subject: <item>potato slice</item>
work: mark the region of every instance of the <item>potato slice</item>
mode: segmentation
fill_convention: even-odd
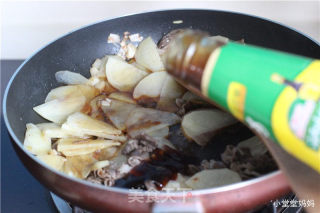
[[[126,125],[128,129],[143,127],[143,125],[148,124],[164,124],[168,126],[175,124],[181,121],[181,118],[175,114],[154,109],[148,108],[144,108],[140,107],[133,110],[130,114],[126,122]]]
[[[72,177],[75,177],[83,179],[87,177],[89,174],[94,163],[98,161],[90,154],[86,154],[88,155],[82,155],[66,157],[67,161],[65,163],[63,168],[63,172]]]
[[[136,67],[140,70],[144,71],[150,74],[152,71],[147,69],[147,68],[139,64],[135,61],[134,61],[131,63],[130,64]]]
[[[93,171],[104,168],[105,167],[110,165],[110,162],[107,160],[102,160],[104,161],[99,161],[94,163],[91,168],[92,172]]]
[[[107,55],[101,58],[96,59],[92,65],[91,70],[90,68],[90,73],[92,77],[106,77],[105,70],[105,66],[108,59],[108,56],[110,55]]]
[[[131,94],[123,92],[115,92],[111,93],[108,97],[109,98],[117,100],[131,104],[136,104],[136,101],[133,99]]]
[[[86,84],[88,81],[89,80],[80,74],[75,72],[67,71],[67,70],[65,71],[59,71],[55,73],[55,77],[57,81],[57,82],[71,85],[84,84]]]
[[[55,123],[47,122],[49,123],[40,123],[35,125],[42,131],[46,129],[57,128],[58,128],[61,126]]]
[[[70,97],[83,96],[85,97],[88,102],[100,92],[95,88],[91,86],[87,85],[69,85],[67,86],[62,86],[51,90],[48,94],[45,100],[45,102],[48,102],[52,100],[57,99],[62,100]]]
[[[187,179],[188,178],[182,175],[183,174],[178,173],[177,176],[176,180],[170,180],[163,189],[164,190],[168,191],[168,192],[172,191],[176,191],[176,190],[178,191],[182,189],[187,190],[187,189],[191,189],[190,187],[185,184],[185,182]]]
[[[89,105],[90,105],[91,110],[89,114],[92,118],[102,121],[106,120],[105,119],[105,116],[103,110],[101,108],[101,101],[106,99],[106,95],[100,95],[98,96],[97,96],[91,100]]]
[[[125,130],[126,128],[125,122],[127,119],[132,110],[136,108],[138,106],[135,104],[131,104],[116,100],[111,99],[107,99],[110,100],[110,104],[108,105],[101,105],[101,108],[106,115],[115,127],[121,130]]]
[[[110,160],[117,156],[118,153],[120,149],[120,146],[112,146],[114,147],[110,147],[95,151],[93,154],[93,156],[97,159],[101,161],[104,160]]]
[[[107,80],[106,78],[91,77],[88,82],[88,85],[90,85],[97,89],[99,92],[100,93],[110,94],[111,93],[117,91]]]
[[[198,144],[202,146],[206,145],[208,143],[212,136],[216,134],[220,130],[231,125],[236,123],[238,121],[228,113],[215,109],[206,109],[204,110],[196,110],[186,114],[183,118],[181,123],[181,127],[184,134],[187,138],[191,139]]]
[[[66,158],[63,157],[58,155],[51,155],[41,154],[43,155],[38,155],[37,157],[46,164],[50,167],[59,171],[62,171],[65,161],[66,163]]]
[[[128,43],[126,46],[126,52],[125,57],[127,60],[131,59],[135,57],[136,49],[137,49],[135,45],[131,43]]]
[[[39,123],[41,124],[36,124],[36,125],[42,132],[46,137],[53,138],[64,138],[71,137],[71,135],[66,131],[61,128],[61,126],[55,123]]]
[[[68,117],[67,121],[62,125],[62,129],[66,130],[67,131],[71,134],[75,136],[81,137],[90,136],[94,136],[111,139],[122,141],[126,141],[126,137],[122,135],[122,132],[109,124],[92,118],[89,116],[79,112],[76,112]]]
[[[149,136],[156,137],[160,137],[164,138],[168,137],[169,133],[169,128],[167,125],[166,127],[160,128],[152,131],[148,131],[146,132]]]
[[[268,151],[266,147],[262,141],[256,136],[255,136],[241,142],[236,146],[239,148],[248,148],[253,156],[259,156],[264,154],[268,152]]]
[[[164,128],[177,123],[181,121],[180,117],[173,113],[166,112],[148,108],[144,108],[140,107],[142,108],[137,108],[133,110],[132,111],[129,115],[127,119],[125,124],[127,128],[128,133],[131,137],[135,137],[139,135],[144,133],[146,134],[150,134],[152,132],[157,131]]]
[[[45,102],[48,102],[57,99],[66,99],[66,98],[71,96],[75,97],[76,96],[80,96],[82,95],[80,91],[79,90],[76,85],[70,85],[66,86],[61,86],[53,89],[48,93],[46,97]]]
[[[66,139],[62,139],[58,140],[57,150],[62,153],[66,156],[70,156],[83,155],[95,152],[95,151],[114,146],[118,146],[121,144],[118,142],[116,142],[112,140],[106,140],[98,139],[94,140],[90,139],[68,138],[64,138]]]
[[[236,183],[241,181],[241,178],[238,173],[235,172],[225,168],[221,169],[217,169],[203,170],[197,173],[190,178],[185,182],[187,186],[191,187],[193,189],[201,189],[217,187],[226,185]]]
[[[128,130],[128,133],[130,137],[134,138],[140,135],[144,134],[152,136],[150,135],[154,134],[155,135],[159,134],[157,132],[169,126],[167,123],[150,122],[146,122],[146,123],[139,125],[133,127]]]
[[[138,63],[143,66],[154,72],[163,71],[165,70],[164,66],[160,57],[157,47],[155,43],[150,36],[141,42],[138,47],[135,54],[135,58],[137,62]]]
[[[106,78],[106,72],[105,67],[106,69],[106,64],[108,60],[109,57],[112,57],[116,59],[124,61],[120,56],[114,55],[105,55],[104,57],[96,59],[92,65],[91,69],[90,70],[91,77],[104,78]]]
[[[119,60],[112,57],[109,57],[108,61],[106,65],[106,74],[108,81],[112,86],[121,91],[126,92],[132,91],[134,87],[138,84],[139,81],[145,77],[148,73],[144,71],[140,70],[134,66],[124,61]]]
[[[76,85],[77,89],[80,90],[81,94],[85,96],[87,100],[88,101],[89,101],[93,98],[99,94],[99,91],[95,88],[91,86],[87,85]]]
[[[167,75],[162,88],[161,92],[160,97],[170,98],[175,99],[180,97],[185,93],[186,89],[176,82],[172,76],[168,75]]]
[[[70,114],[80,111],[82,109],[86,102],[86,98],[83,96],[74,96],[63,99],[56,99],[52,100],[40,105],[33,108],[36,112],[44,118],[50,121],[57,123],[63,123]]]
[[[152,137],[154,138],[157,145],[157,147],[161,148],[159,149],[164,149],[165,146],[167,146],[173,149],[176,149],[174,145],[167,139],[162,137]]]
[[[175,191],[177,191],[181,189],[182,188],[179,182],[175,180],[169,180],[168,182],[162,190],[170,192]]]
[[[179,109],[177,105],[176,106],[176,102],[175,99],[163,97],[160,97],[159,101],[157,103],[156,109],[157,107],[157,109],[169,112],[174,112],[174,113],[178,111]]]
[[[180,173],[178,173],[177,176],[176,181],[179,182],[180,186],[183,187],[187,188],[188,186],[184,183],[187,181],[188,177],[183,175]]]
[[[158,109],[166,111],[175,112],[179,109],[178,108],[176,105],[176,98],[178,98],[182,96],[186,89],[179,84],[169,75],[167,75],[166,80],[165,80],[161,90],[160,97],[160,98],[157,104],[157,109]]]
[[[142,98],[144,97],[155,98],[160,97],[160,94],[164,83],[168,75],[166,72],[156,72],[147,76],[141,80],[135,88],[133,94],[133,98],[136,99]]]
[[[50,138],[45,136],[37,126],[31,123],[27,123],[29,124],[26,124],[26,128],[27,128],[24,141],[24,147],[33,154],[39,155],[42,154],[47,154],[51,149],[51,142]]]

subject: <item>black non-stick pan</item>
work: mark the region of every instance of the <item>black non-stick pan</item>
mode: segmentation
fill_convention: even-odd
[[[320,57],[320,47],[316,42],[296,31],[279,24],[261,18],[240,14],[221,11],[199,10],[170,10],[145,13],[121,17],[90,25],[68,34],[47,45],[24,62],[18,69],[10,81],[4,96],[3,107],[4,118],[9,132],[12,137],[12,143],[21,160],[30,172],[43,184],[50,190],[67,200],[86,209],[101,212],[146,212],[153,211],[158,212],[185,208],[199,212],[204,211],[228,212],[245,211],[267,202],[286,193],[290,190],[286,181],[281,172],[277,171],[255,179],[219,188],[193,191],[187,202],[183,200],[184,196],[182,193],[169,193],[180,202],[163,203],[143,202],[128,202],[129,191],[125,189],[113,188],[95,185],[84,181],[71,178],[61,173],[54,171],[46,166],[25,150],[23,143],[27,122],[37,123],[45,121],[31,109],[37,105],[43,103],[47,93],[53,88],[59,86],[54,77],[55,72],[61,70],[69,70],[78,72],[85,76],[89,77],[89,69],[94,60],[108,54],[114,54],[118,51],[115,46],[106,42],[109,33],[121,34],[126,31],[133,33],[140,33],[143,37],[151,36],[156,42],[165,34],[174,29],[181,28],[192,28],[207,31],[212,35],[222,35],[234,40],[244,39],[246,43],[262,46],[311,57]],[[173,24],[174,20],[182,20],[182,24]]]

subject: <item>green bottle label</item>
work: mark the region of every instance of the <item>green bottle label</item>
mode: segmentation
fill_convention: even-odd
[[[213,52],[209,59],[205,69],[202,81],[202,92],[218,104],[223,108],[231,112],[235,117],[244,122],[259,133],[277,142],[287,151],[316,170],[320,173],[320,61],[276,51],[252,46],[229,42],[228,44]]]

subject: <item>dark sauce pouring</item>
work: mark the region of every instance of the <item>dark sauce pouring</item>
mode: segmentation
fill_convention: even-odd
[[[152,180],[157,190],[161,190],[170,180],[174,180],[177,178],[177,174],[180,173],[183,175],[193,175],[189,169],[189,164],[198,166],[202,160],[211,160],[209,159],[221,160],[220,155],[224,150],[227,144],[231,144],[235,145],[241,141],[250,137],[254,134],[241,123],[239,123],[217,133],[212,139],[212,142],[203,147],[189,141],[181,134],[181,130],[179,125],[171,127],[169,139],[177,148],[177,151],[167,146],[163,149],[156,149],[151,153],[151,157],[135,167],[125,176],[115,181],[114,186],[122,188],[137,189],[148,190],[144,182]]]
[[[152,180],[156,186],[157,190],[161,190],[168,182],[170,180],[175,180],[178,172],[185,175],[188,175],[188,165],[197,162],[197,159],[185,155],[167,146],[163,149],[155,149],[152,153],[150,159],[144,161],[140,164],[132,169],[127,175],[120,179],[116,180],[115,185],[113,186],[124,188],[137,188],[147,190],[145,183],[148,180]]]

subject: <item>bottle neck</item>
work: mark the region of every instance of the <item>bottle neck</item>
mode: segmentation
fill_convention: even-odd
[[[168,49],[165,56],[165,62],[167,71],[182,82],[186,86],[201,89],[201,81],[205,67],[210,55],[214,51],[219,47],[224,45],[226,43],[220,40],[210,37],[205,33],[201,32],[188,31],[178,36]]]

